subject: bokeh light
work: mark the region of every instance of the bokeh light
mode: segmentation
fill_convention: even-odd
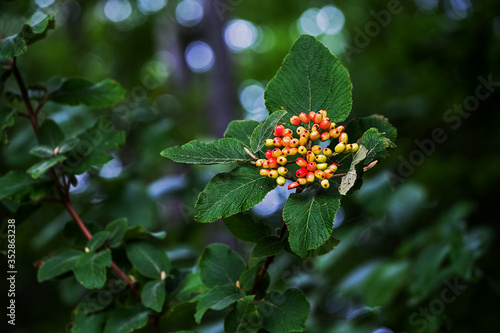
[[[260,121],[264,120],[267,116],[267,111],[265,107],[264,94],[264,86],[260,83],[256,81],[252,80],[248,80],[243,83],[239,95],[240,102],[245,110],[247,111],[246,119],[251,119],[255,120]]]
[[[132,8],[130,3],[126,0],[108,0],[104,7],[104,12],[107,18],[112,21],[116,23],[117,22],[121,22],[125,20],[130,16],[132,12]]]
[[[41,8],[43,8],[47,7],[51,5],[56,1],[54,0],[37,0],[35,1],[37,5]]]
[[[177,6],[175,11],[175,15],[178,22],[182,25],[186,27],[192,27],[198,24],[202,20],[204,13],[202,5],[198,1],[194,0],[182,0]]]
[[[160,10],[167,5],[167,0],[138,0],[137,2],[139,10],[145,14],[149,14],[154,13]]]
[[[239,52],[251,47],[254,45],[258,37],[258,31],[254,24],[245,20],[237,19],[229,22],[224,30],[224,40],[231,51]]]
[[[331,5],[328,5],[320,9],[314,8],[308,9],[302,14],[297,23],[299,31],[304,34],[309,34],[314,36],[318,36],[325,33],[330,35],[337,34],[343,28],[345,21],[345,17],[341,10],[336,7]]]
[[[187,46],[185,53],[185,57],[188,67],[193,71],[199,73],[205,72],[211,69],[215,61],[215,56],[213,51],[211,47],[207,43],[200,41],[194,41]]]

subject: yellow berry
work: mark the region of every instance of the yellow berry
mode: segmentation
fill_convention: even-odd
[[[303,145],[302,145],[298,147],[298,153],[302,155],[305,155],[307,152],[307,148]]]
[[[322,163],[326,162],[327,158],[325,155],[318,155],[315,157],[315,161],[318,163]]]
[[[328,180],[326,179],[325,179],[321,181],[321,186],[326,189],[330,187],[330,184]]]
[[[347,143],[348,141],[348,137],[347,133],[343,132],[342,132],[339,137],[339,142],[342,142]]]
[[[346,144],[343,142],[341,142],[337,144],[334,149],[336,153],[342,153],[345,149]]]
[[[277,169],[279,175],[283,176],[287,174],[288,172],[287,168],[286,168],[282,166]]]
[[[317,165],[317,169],[320,170],[324,170],[328,168],[328,164],[326,163],[318,163]]]
[[[273,170],[275,169],[271,170],[270,169],[268,176],[268,177],[276,179],[279,175],[277,171],[278,170]]]
[[[316,145],[312,147],[311,150],[315,155],[317,155],[321,154],[322,150],[321,146],[317,145]]]
[[[359,149],[359,145],[357,143],[353,143],[355,144],[352,144],[352,153],[354,153]]]
[[[277,163],[281,165],[286,165],[287,163],[287,158],[283,156],[279,156],[277,159]]]
[[[315,170],[317,171],[314,171],[314,174],[317,179],[322,180],[326,178],[323,172],[324,171],[319,170]]]
[[[326,148],[324,149],[323,150],[323,155],[328,156],[326,157],[331,157],[333,153],[331,149],[330,148]]]
[[[264,176],[268,176],[270,171],[271,170],[266,169],[263,169],[259,170],[260,175]]]
[[[265,143],[264,143],[266,147],[274,147],[274,144],[273,139],[269,139],[265,140]]]
[[[302,185],[306,185],[307,183],[307,182],[306,178],[298,178],[297,181],[298,184]]]
[[[281,186],[283,186],[285,184],[286,180],[283,176],[278,176],[276,179],[277,184]]]

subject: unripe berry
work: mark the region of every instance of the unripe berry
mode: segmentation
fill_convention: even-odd
[[[306,157],[306,161],[309,162],[314,162],[315,160],[315,155],[312,151],[308,151]]]
[[[276,148],[272,150],[272,157],[277,158],[282,155],[282,150],[278,148]]]
[[[300,185],[306,185],[307,183],[307,182],[306,178],[298,178],[297,181],[299,184]]]
[[[327,118],[327,113],[325,109],[321,109],[323,110],[318,111],[318,113],[322,114],[323,118]]]
[[[265,160],[264,159],[260,159],[256,161],[255,166],[258,167],[262,167]]]
[[[328,180],[326,179],[325,179],[321,181],[321,186],[326,189],[330,187],[330,184]]]
[[[316,145],[312,147],[311,150],[315,155],[317,155],[321,154],[322,150],[321,146],[317,145]]]
[[[334,172],[330,169],[326,168],[328,169],[323,170],[323,172],[325,176],[326,179],[330,179],[333,176]]]
[[[314,120],[316,113],[314,111],[310,111],[308,115],[309,115],[309,119],[312,121],[314,121]]]
[[[329,165],[328,169],[333,170],[331,171],[336,172],[338,168],[337,164],[333,163],[334,164]]]
[[[328,168],[328,164],[326,163],[317,163],[317,169],[320,170],[324,170]]]
[[[345,150],[345,146],[346,146],[344,142],[341,142],[337,144],[334,149],[336,153],[341,153]]]
[[[343,152],[343,153],[347,153],[351,152],[352,148],[352,145],[351,144],[347,144],[344,151]]]
[[[287,163],[287,158],[283,156],[279,156],[277,159],[277,163],[279,163],[281,165],[286,165]]]
[[[330,148],[327,148],[323,149],[323,154],[328,157],[331,157],[333,153],[331,149]]]
[[[299,178],[304,177],[306,176],[308,171],[307,170],[306,168],[301,168],[296,171],[296,176]]]
[[[268,161],[269,168],[276,168],[278,164],[277,160],[274,158],[270,158]]]
[[[269,159],[272,157],[273,157],[272,154],[272,150],[267,150],[265,153],[266,158]]]
[[[323,115],[320,113],[316,113],[315,118],[314,116],[314,121],[316,124],[320,124],[323,119]]]
[[[294,138],[290,140],[290,147],[293,147],[291,148],[299,146],[299,139]]]
[[[299,145],[303,146],[307,145],[308,139],[308,137],[306,135],[302,134],[301,135],[299,141]]]
[[[335,129],[336,125],[336,123],[331,123],[329,130]]]
[[[330,130],[329,133],[331,138],[334,139],[338,138],[340,135],[340,133],[337,128]]]
[[[312,131],[310,135],[310,139],[313,141],[314,141],[320,138],[320,133],[317,131]]]
[[[340,126],[336,128],[339,132],[340,133],[341,133],[345,130],[345,126]]]
[[[259,171],[260,175],[264,176],[268,176],[270,171],[269,169],[262,169],[260,170]]]
[[[292,148],[288,147],[284,147],[282,150],[282,156],[286,157],[290,155],[290,149]]]
[[[319,133],[320,127],[319,129],[319,124],[315,124],[311,127],[311,131],[318,131]]]
[[[291,138],[287,136],[283,137],[281,142],[284,147],[288,147],[290,146]]]
[[[298,147],[298,153],[302,155],[305,155],[307,152],[307,148],[303,145],[302,145]]]
[[[297,116],[292,116],[290,119],[290,123],[295,126],[298,126],[301,122],[300,118]]]
[[[289,155],[292,156],[296,155],[298,153],[298,149],[296,147],[292,147],[291,149],[290,147]]]
[[[302,132],[306,130],[306,128],[301,126],[299,127],[298,127],[296,132],[300,135]]]
[[[288,173],[288,169],[282,166],[277,169],[279,175],[283,176],[287,174]]]
[[[352,153],[354,153],[359,149],[359,145],[357,143],[353,143],[355,144],[352,144]]]
[[[291,129],[285,128],[283,132],[283,136],[287,136],[292,137],[293,133],[293,131]]]
[[[315,157],[315,161],[318,163],[323,163],[327,161],[327,157],[324,155],[320,155],[322,154],[318,155]]]
[[[347,133],[343,132],[342,132],[339,137],[339,142],[343,142],[347,144],[348,140],[348,136]]]
[[[276,137],[273,141],[274,146],[277,147],[282,147],[282,139],[280,137]]]
[[[320,180],[324,179],[326,178],[323,172],[324,171],[318,170],[317,169],[314,173],[315,177]]]
[[[278,176],[276,179],[276,181],[279,186],[283,186],[285,184],[286,180],[283,176]]]
[[[329,140],[330,139],[330,135],[329,132],[325,132],[321,133],[320,137],[320,141],[324,142],[325,141]]]
[[[317,168],[316,163],[314,162],[309,162],[307,165],[307,170],[312,172],[316,170]]]
[[[310,119],[306,113],[302,112],[299,115],[300,120],[304,123],[308,123],[310,120]]]
[[[264,144],[266,145],[264,146],[271,148],[269,147],[274,147],[273,139],[266,139]]]
[[[310,183],[314,182],[315,178],[315,176],[313,172],[308,172],[306,176],[306,180],[309,184]]]
[[[279,176],[277,170],[270,170],[268,176],[269,177],[275,179]]]
[[[293,189],[299,186],[299,184],[297,182],[293,182],[289,184],[288,189]]]
[[[270,169],[269,164],[268,160],[266,160],[262,163],[262,167],[268,169],[269,167]]]
[[[295,161],[298,166],[302,168],[307,166],[307,161],[305,159],[301,158],[297,158],[296,161]]]
[[[324,119],[320,122],[319,127],[323,130],[329,130],[331,125],[331,121],[330,118],[326,118]]]
[[[274,135],[279,137],[283,136],[283,132],[285,128],[284,127],[283,125],[278,124],[275,128]]]

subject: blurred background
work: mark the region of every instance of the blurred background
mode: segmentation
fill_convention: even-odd
[[[153,231],[166,231],[165,247],[176,268],[190,270],[203,247],[213,242],[225,242],[248,259],[252,245],[235,239],[221,221],[204,225],[193,222],[195,198],[214,174],[228,168],[179,165],[159,156],[160,150],[196,139],[209,140],[221,137],[229,121],[236,119],[266,119],[263,91],[299,34],[311,34],[327,45],[349,70],[353,87],[353,117],[381,113],[398,128],[397,151],[367,174],[362,190],[343,200],[333,234],[341,243],[329,254],[302,262],[288,253],[279,256],[269,271],[277,287],[294,286],[304,290],[312,306],[307,332],[354,333],[453,332],[500,332],[498,313],[500,305],[499,218],[494,209],[498,205],[500,121],[500,2],[491,0],[386,0],[328,1],[170,0],[62,0],[0,1],[0,29],[5,37],[18,32],[25,21],[35,23],[46,13],[55,13],[56,27],[44,41],[34,44],[17,63],[28,84],[44,82],[54,76],[81,76],[96,82],[112,76],[128,90],[128,98],[111,108],[95,110],[47,104],[41,117],[56,120],[69,137],[92,125],[100,114],[111,116],[116,126],[127,132],[127,143],[109,164],[79,176],[79,186],[72,188],[73,200],[84,221],[96,229],[115,218],[127,217],[130,225],[142,225]],[[67,242],[70,216],[57,205],[45,204],[29,217],[18,216],[17,239],[18,280],[16,332],[68,332],[72,309],[86,293],[72,278],[38,284],[33,263]],[[25,168],[35,161],[25,148],[36,144],[27,120],[20,118],[9,132],[11,144],[0,152],[0,173]],[[223,332],[222,315],[212,311],[206,314],[202,325],[196,326],[191,311],[182,316],[166,319],[162,325],[165,333],[187,328],[202,332]],[[280,225],[280,212],[289,191],[282,189],[271,192],[264,202],[251,211],[271,225]],[[8,80],[6,89],[15,89],[14,81]]]

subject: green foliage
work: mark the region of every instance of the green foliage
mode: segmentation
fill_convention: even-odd
[[[104,333],[128,333],[132,331],[146,326],[148,320],[148,316],[150,313],[150,311],[139,303],[129,308],[125,308],[117,310],[113,313],[107,323],[105,328]]]
[[[226,226],[231,232],[234,236],[240,239],[247,241],[256,243],[262,238],[270,235],[271,231],[269,227],[260,221],[254,221],[250,215],[244,213],[240,213],[225,218],[223,219]]]
[[[371,128],[364,133],[358,144],[363,145],[368,149],[367,155],[365,161],[366,164],[370,163],[375,160],[380,160],[385,158],[389,156],[388,149],[393,149],[396,147],[394,143],[382,133],[381,133],[375,128]]]
[[[44,160],[37,163],[30,167],[26,172],[31,175],[34,179],[38,178],[46,172],[51,168],[57,164],[66,160],[66,156],[62,155],[58,155],[60,156],[55,156]]]
[[[5,129],[14,125],[15,120],[14,116],[16,115],[16,111],[4,106],[0,108],[0,145],[7,146],[9,142]],[[1,90],[0,88],[0,92],[1,94]]]
[[[165,301],[166,294],[165,289],[165,280],[153,280],[147,282],[144,286],[141,292],[141,296],[142,304],[146,307],[148,307],[158,312],[161,312],[163,305]]]
[[[192,141],[186,145],[168,148],[162,151],[161,155],[179,163],[198,164],[226,164],[238,162],[243,162],[249,160],[250,156],[245,152],[243,144],[239,141],[229,138],[223,138],[207,144],[197,141]]]
[[[252,120],[235,120],[228,124],[228,125],[224,135],[225,138],[232,138],[241,142],[248,148],[251,149],[251,137],[255,129],[260,124],[256,121]]]
[[[363,145],[361,145],[358,150],[353,157],[351,163],[350,168],[346,175],[342,177],[341,183],[339,187],[339,192],[342,196],[348,194],[351,190],[355,190],[361,187],[363,172],[363,162],[367,157],[368,153],[368,149]]]
[[[226,284],[224,285],[217,285],[205,293],[203,295],[198,301],[196,309],[195,319],[197,323],[200,323],[202,318],[204,314],[208,309],[219,310],[225,309],[227,307],[237,301],[245,295],[233,284]]]
[[[136,269],[143,275],[150,278],[161,279],[163,274],[167,274],[170,270],[170,262],[164,249],[157,245],[146,241],[137,241],[127,244],[127,256]]]
[[[276,75],[268,84],[264,96],[267,108],[271,113],[283,108],[293,115],[297,115],[301,112],[317,111],[325,108],[333,122],[340,122],[346,119],[351,110],[352,104],[351,91],[352,87],[347,70],[333,54],[326,47],[311,36],[303,35],[295,42]]]
[[[58,276],[68,272],[72,270],[76,262],[82,253],[83,252],[78,250],[72,249],[62,249],[53,255],[44,262],[39,269],[37,273],[37,278],[40,283],[46,280],[51,279]]]
[[[252,252],[252,257],[261,257],[272,256],[277,254],[281,252],[284,248],[284,246],[279,238],[274,236],[268,236],[259,240],[255,246]]]
[[[103,107],[110,106],[118,102],[125,97],[126,91],[115,81],[108,79],[98,83],[79,78],[64,79],[58,88],[53,90],[50,95],[49,99],[59,104],[78,105],[82,104],[92,107]]]
[[[76,278],[86,289],[102,288],[106,281],[106,268],[111,266],[111,250],[105,250],[100,252],[90,252],[82,253],[75,262],[73,269]]]
[[[270,114],[266,121],[255,128],[252,134],[250,142],[251,148],[253,152],[258,152],[263,148],[265,140],[269,138],[272,134],[275,128],[278,123],[288,112],[281,110]]]
[[[234,306],[232,311],[226,316],[224,323],[224,328],[225,332],[232,333],[256,333],[261,325],[261,321],[258,315],[257,307],[254,303],[254,296],[252,295],[250,296],[246,296],[236,302]]]
[[[201,279],[206,286],[210,287],[214,287],[218,285],[226,285],[228,284],[235,285],[241,274],[245,269],[245,263],[239,254],[231,250],[225,245],[215,243],[217,244],[212,244],[205,248],[200,258],[198,266],[199,266]]]
[[[19,171],[10,171],[5,175],[0,178],[0,199],[7,198],[16,202],[22,201],[27,195],[32,194],[36,191],[37,184],[41,183],[38,180],[34,179],[27,174],[23,172]]]
[[[199,222],[213,222],[221,218],[225,218],[240,212],[246,211],[264,199],[267,193],[273,189],[277,184],[274,180],[260,176],[254,166],[242,165],[230,172],[218,174],[208,183],[204,191],[200,193],[195,207],[200,213],[194,218]]]

